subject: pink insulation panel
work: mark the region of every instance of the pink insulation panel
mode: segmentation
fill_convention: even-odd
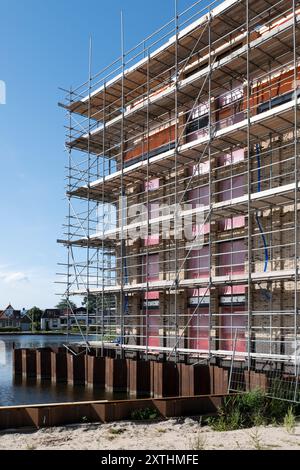
[[[189,176],[197,176],[209,173],[210,167],[209,159],[205,161],[202,161],[196,165],[193,165],[189,167]]]
[[[144,190],[147,191],[154,191],[159,189],[160,185],[160,179],[158,178],[147,181],[144,184]]]
[[[218,189],[219,196],[219,201],[229,201],[229,200],[243,196],[245,193],[245,180],[244,175],[239,175],[234,177],[220,181],[219,184],[219,191]]]
[[[245,157],[245,154],[244,149],[238,149],[229,154],[225,154],[220,157],[219,156],[218,162],[220,167],[225,166],[231,165],[239,162],[243,161]]]
[[[210,267],[209,246],[205,246],[200,250],[192,250],[189,256],[188,261],[188,278],[190,279],[205,278],[209,277]]]
[[[145,237],[144,242],[146,247],[149,247],[158,245],[160,241],[160,239],[159,235],[150,235],[147,237]]]
[[[144,298],[146,300],[159,300],[159,292],[155,292],[151,291],[147,293],[145,293]]]
[[[234,275],[243,274],[245,271],[245,266],[246,252],[244,240],[235,240],[237,241],[220,243],[219,248],[218,264],[219,268],[219,275],[223,276],[228,275]]]
[[[191,204],[192,208],[196,208],[200,205],[206,206],[209,205],[209,187],[210,186],[207,185],[200,187],[188,191],[187,204]]]
[[[245,185],[245,180],[244,175],[239,175],[234,177],[224,180],[219,183],[218,196],[219,201],[226,201],[243,196],[246,190]],[[234,164],[244,160],[245,156],[244,149],[239,149],[229,154],[222,155],[219,159],[219,165],[220,167]],[[220,231],[229,230],[237,228],[245,227],[245,216],[238,216],[231,218],[225,219],[218,223]]]
[[[220,344],[219,349],[229,351],[233,351],[234,347],[235,339],[235,334],[237,339],[235,351],[240,352],[246,352],[247,347],[246,342],[245,336],[247,321],[246,322],[245,308],[240,306],[234,306],[232,307],[222,307],[220,312],[221,316],[220,340]]]
[[[195,314],[195,309],[191,308],[189,310],[189,315],[193,315],[190,323],[189,332],[189,348],[199,350],[209,350],[209,308],[199,308]]]
[[[147,321],[148,326],[147,331],[145,327],[145,337],[147,333],[147,338],[145,338],[145,341],[148,346],[153,347],[159,347],[160,345],[159,328],[160,330],[160,311],[158,310],[152,310],[148,312]]]
[[[245,226],[245,217],[243,216],[236,216],[238,217],[227,218],[222,220],[218,223],[218,227],[220,231],[225,231],[240,228]]]
[[[152,234],[145,237],[144,238],[144,242],[145,246],[149,246],[147,247],[158,245],[160,241],[159,233],[155,234],[151,233]],[[155,219],[159,217],[160,213],[159,208],[159,204],[157,203],[150,203],[148,208],[149,220]],[[154,226],[150,225],[151,231],[155,230]]]
[[[148,264],[147,261],[147,256],[144,256],[143,269],[143,282],[151,282],[159,280],[159,254],[155,254],[153,255],[149,255],[148,258]]]
[[[195,209],[201,206],[209,206],[209,186],[207,185],[189,191],[187,201],[186,203],[191,205],[191,208]],[[210,225],[211,224],[207,223],[203,225],[193,225],[193,236],[197,236],[201,234],[208,234],[210,231]]]
[[[191,298],[200,298],[203,296],[208,296],[209,298],[210,292],[207,288],[196,288],[194,289],[189,289],[188,292],[188,296]]]
[[[246,293],[246,286],[244,285],[235,285],[233,286],[227,285],[224,287],[220,288],[220,295],[224,296],[227,295],[242,295]]]

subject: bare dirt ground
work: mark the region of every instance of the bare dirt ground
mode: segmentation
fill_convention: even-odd
[[[216,432],[207,427],[201,427],[197,421],[188,418],[179,420],[173,420],[151,423],[145,423],[127,422],[108,424],[80,425],[57,428],[43,429],[36,431],[26,431],[18,432],[13,430],[0,433],[0,450],[138,450],[262,450],[300,450],[300,422],[292,433],[282,427],[260,427],[251,429],[225,432]]]

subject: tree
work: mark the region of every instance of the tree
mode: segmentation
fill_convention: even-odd
[[[43,312],[42,310],[35,306],[36,307],[31,308],[27,313],[32,322],[40,322]]]
[[[56,306],[57,309],[59,309],[63,310],[72,308],[72,310],[75,310],[77,307],[75,303],[69,300],[69,302],[66,298],[62,298],[60,302]]]
[[[101,311],[102,309],[103,304],[104,306],[104,310],[107,310],[115,308],[115,298],[106,293],[104,296],[104,300],[101,294],[100,295],[90,294],[89,297],[84,297],[84,299],[82,303],[82,306],[86,308],[88,307],[89,312],[96,312],[97,308]]]
[[[97,309],[97,301],[98,303],[98,309],[100,305],[101,305],[99,295],[98,297],[95,295],[90,294],[88,297],[84,297],[82,304],[83,307],[88,308],[89,312],[95,312]]]
[[[32,324],[32,330],[34,330],[34,329],[38,331],[40,330],[40,323],[43,312],[42,310],[35,306],[28,311],[27,314],[31,320]]]

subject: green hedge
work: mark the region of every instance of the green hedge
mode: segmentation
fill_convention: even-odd
[[[0,327],[0,332],[4,332],[7,333],[12,332],[12,333],[16,332],[20,332],[21,330],[20,328],[16,327]]]

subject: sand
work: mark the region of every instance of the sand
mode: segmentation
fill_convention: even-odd
[[[300,422],[296,427],[294,433],[289,433],[284,427],[261,427],[244,430],[225,432],[216,432],[207,427],[200,427],[196,420],[188,419],[175,419],[147,424],[149,423],[126,422],[107,424],[80,425],[36,430],[38,431],[23,430],[19,432],[12,430],[0,433],[0,450],[144,450],[261,450],[300,450]]]

